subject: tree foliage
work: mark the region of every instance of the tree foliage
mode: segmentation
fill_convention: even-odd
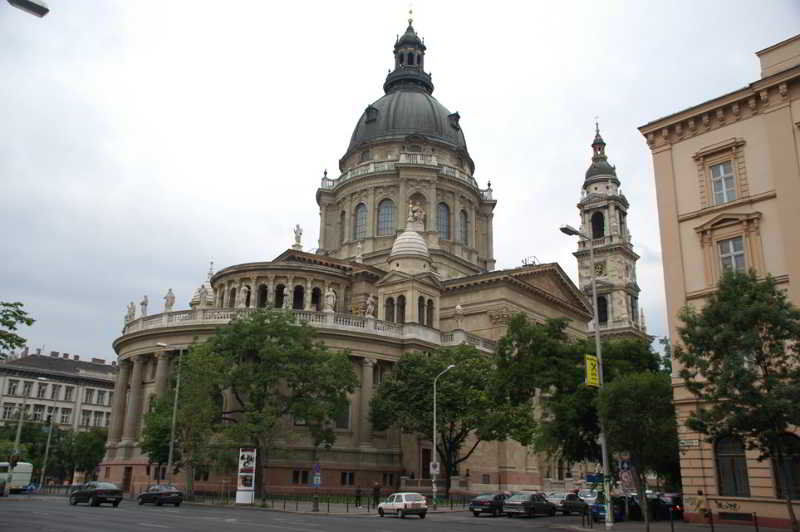
[[[741,437],[749,449],[758,451],[760,460],[769,458],[781,460],[786,453],[783,436],[790,428],[800,426],[800,309],[794,307],[770,275],[761,281],[753,270],[746,274],[727,272],[720,281],[717,291],[710,296],[701,311],[687,305],[680,314],[683,325],[678,331],[682,345],[675,346],[675,357],[682,365],[681,373],[688,390],[703,403],[687,420],[687,426],[713,439],[723,436]],[[785,489],[789,514],[794,531],[799,529],[789,498],[791,489]],[[789,479],[781,479],[783,486],[790,487]]]
[[[275,310],[255,312],[233,320],[218,330],[208,341],[193,348],[185,365],[186,379],[182,381],[180,403],[194,407],[179,412],[182,428],[180,440],[184,457],[201,451],[208,439],[202,430],[195,430],[199,424],[214,431],[214,438],[237,445],[258,447],[257,471],[261,471],[265,459],[288,416],[306,420],[314,445],[332,445],[336,439],[332,427],[334,419],[349,408],[347,394],[354,391],[357,381],[348,353],[330,351],[317,339],[315,330],[309,324],[298,322],[294,314]],[[256,492],[261,495],[262,475],[256,474]]]
[[[619,376],[600,390],[597,402],[598,415],[603,422],[610,453],[628,453],[632,464],[640,500],[645,502],[644,513],[647,527],[649,531],[649,513],[646,506],[645,487],[645,475],[649,472],[663,472],[665,467],[675,463],[678,453],[677,423],[672,402],[672,392],[671,377],[663,372],[643,372]]]
[[[0,301],[0,352],[16,349],[25,345],[26,340],[14,332],[21,325],[31,326],[35,320],[31,318],[23,308],[22,302],[4,302]]]
[[[382,430],[394,427],[432,439],[433,431],[433,379],[450,365],[455,366],[437,380],[437,442],[436,451],[449,477],[458,473],[458,464],[469,458],[482,441],[495,441],[513,438],[524,443],[530,443],[534,425],[532,395],[525,400],[523,391],[508,392],[513,389],[502,384],[504,378],[512,372],[500,372],[500,362],[470,346],[465,345],[453,348],[444,348],[428,353],[410,353],[402,356],[390,376],[379,387],[371,403],[370,419],[375,429]]]

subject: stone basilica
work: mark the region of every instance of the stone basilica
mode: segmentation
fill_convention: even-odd
[[[320,211],[319,248],[315,254],[302,251],[300,227],[295,229],[295,245],[272,260],[232,265],[210,274],[191,299],[189,310],[172,310],[174,295],[168,294],[164,313],[136,316],[131,304],[122,334],[113,344],[120,360],[106,454],[98,476],[118,483],[127,491],[137,492],[164,472],[149,464],[139,447],[143,413],[154,398],[166,392],[179,352],[214,333],[215,329],[240,314],[267,307],[288,309],[318,329],[320,339],[333,349],[347,349],[361,384],[351,398],[348,415],[336,420],[337,439],[332,449],[320,453],[323,489],[346,491],[380,482],[387,490],[405,488],[423,491],[430,490],[431,441],[413,435],[373,431],[368,419],[369,402],[377,385],[391,373],[393,364],[405,353],[467,343],[491,356],[513,313],[522,312],[535,322],[559,316],[569,319],[568,335],[585,337],[593,311],[585,294],[588,270],[583,243],[576,254],[581,265],[581,288],[577,288],[556,262],[496,271],[493,253],[493,212],[496,206],[491,187],[479,188],[458,113],[451,112],[433,97],[434,86],[425,68],[426,47],[409,22],[408,30],[394,44],[394,68],[383,83],[384,96],[364,108],[341,160],[339,178],[323,177],[315,197]],[[605,310],[606,322],[600,327],[638,335],[644,333],[635,318],[635,256],[623,221],[627,202],[618,190],[619,180],[596,143],[594,160],[587,175],[580,207],[583,230],[596,229],[593,238],[607,247],[599,254],[604,274],[610,274],[603,296],[629,310]],[[566,467],[513,442],[482,442],[452,484],[455,490],[474,492],[495,489],[540,489],[570,486],[583,466]],[[275,493],[308,488],[313,451],[306,428],[297,420],[286,419],[283,434],[263,473],[268,489]],[[235,476],[212,471],[196,480],[196,489],[217,489]]]

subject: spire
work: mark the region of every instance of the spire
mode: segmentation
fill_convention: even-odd
[[[608,176],[616,181],[616,170],[608,161],[605,151],[606,144],[600,133],[599,124],[596,117],[595,122],[595,136],[591,145],[593,150],[592,162],[586,173],[585,177],[587,181],[593,177],[602,176]]]
[[[387,93],[399,87],[421,88],[429,93],[433,93],[433,86],[430,75],[424,71],[424,63],[426,46],[413,27],[413,11],[409,9],[408,25],[404,34],[397,38],[394,48],[395,69],[388,74],[383,90]]]
[[[214,262],[212,261],[210,261],[210,265],[208,273],[208,280],[210,281],[214,273],[213,268]]]

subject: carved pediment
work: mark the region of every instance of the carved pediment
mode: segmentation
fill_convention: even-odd
[[[702,233],[723,227],[740,224],[758,223],[762,215],[761,212],[755,211],[757,212],[745,213],[721,213],[702,224],[694,228],[697,233]]]

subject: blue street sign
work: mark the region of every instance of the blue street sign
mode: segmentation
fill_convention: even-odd
[[[317,475],[321,473],[321,467],[319,463],[315,463],[313,466],[313,472],[316,476]]]
[[[586,481],[590,483],[596,484],[603,483],[603,475],[604,474],[601,473],[597,474],[587,474],[586,477]]]
[[[628,460],[621,460],[619,464],[621,472],[622,471],[630,471],[631,467],[630,461]]]

